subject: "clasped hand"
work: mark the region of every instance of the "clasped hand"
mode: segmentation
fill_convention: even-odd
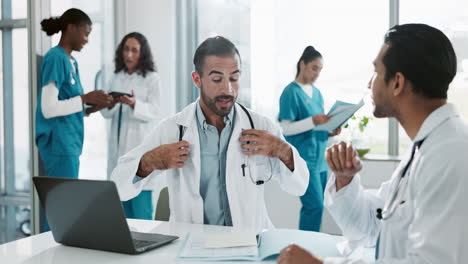
[[[359,172],[362,168],[362,164],[360,160],[357,155],[357,153],[350,143],[340,142],[329,147],[326,151],[326,160],[330,168],[336,176],[336,189],[337,191],[343,187],[350,183],[355,174]]]

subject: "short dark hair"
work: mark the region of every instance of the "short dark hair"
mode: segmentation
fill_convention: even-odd
[[[125,71],[129,70],[126,67],[123,56],[123,52],[125,45],[126,41],[130,38],[134,38],[139,42],[140,46],[140,57],[138,62],[136,66],[136,70],[138,74],[141,74],[144,78],[147,72],[153,72],[157,71],[149,44],[145,36],[138,32],[131,32],[125,36],[121,41],[116,50],[114,60],[115,64],[115,68],[114,73],[117,73],[123,70]]]
[[[195,67],[195,71],[202,75],[202,68],[204,63],[205,57],[210,56],[220,56],[237,55],[239,59],[239,62],[241,62],[239,51],[231,41],[221,36],[214,36],[216,37],[211,37],[202,42],[196,50],[193,61]]]
[[[297,63],[297,70],[296,77],[298,77],[300,73],[300,65],[301,61],[303,61],[305,65],[306,64],[316,59],[317,58],[322,58],[322,56],[320,52],[316,50],[313,46],[307,46],[304,50],[300,58]]]
[[[45,31],[48,36],[54,35],[60,31],[64,32],[69,24],[78,25],[92,25],[92,21],[86,13],[79,9],[72,8],[67,10],[59,17],[52,17],[41,21],[41,26],[43,31]]]
[[[455,76],[457,71],[457,62],[455,53],[452,45],[449,39],[439,30],[433,27],[423,24],[405,24],[392,27],[385,35],[384,41],[388,48],[382,59],[384,65],[386,69],[385,78],[386,84],[397,72],[401,72],[413,85],[415,93],[431,99],[446,99],[449,85]]]

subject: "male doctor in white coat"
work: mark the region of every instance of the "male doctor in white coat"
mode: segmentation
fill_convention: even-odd
[[[200,98],[175,115],[160,122],[149,134],[141,145],[119,159],[118,165],[110,178],[116,182],[121,200],[127,200],[135,196],[140,192],[147,181],[154,177],[166,177],[169,191],[170,221],[230,226],[257,231],[273,227],[266,210],[264,199],[264,186],[272,179],[279,183],[282,189],[292,195],[303,196],[308,184],[308,170],[306,164],[295,148],[285,141],[279,128],[270,120],[236,103],[241,73],[239,52],[232,42],[219,36],[206,39],[198,48],[194,56],[195,70],[192,74],[193,81],[200,90]]]
[[[375,106],[373,114],[377,117],[395,117],[399,122],[413,142],[409,152],[395,171],[390,180],[383,184],[376,194],[363,189],[358,172],[362,169],[353,147],[342,142],[327,149],[327,161],[333,173],[328,182],[325,192],[325,205],[347,239],[347,244],[349,251],[358,246],[367,246],[376,245],[375,263],[402,264],[425,263],[429,264],[438,263],[451,264],[468,263],[468,193],[465,189],[468,185],[468,160],[466,156],[468,148],[468,128],[452,104],[447,103],[447,90],[456,73],[457,59],[449,39],[440,31],[424,24],[407,24],[394,27],[387,32],[384,44],[374,62],[374,74],[369,84]],[[292,245],[282,251],[278,261],[282,264],[311,263],[367,263],[361,259],[333,258],[319,259],[298,246]]]

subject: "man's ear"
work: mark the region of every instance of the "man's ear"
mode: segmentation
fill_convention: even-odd
[[[201,85],[201,78],[200,74],[196,71],[193,71],[192,73],[192,77],[193,81],[196,86],[196,87],[200,89]]]
[[[408,88],[407,85],[407,81],[405,77],[401,72],[397,72],[394,77],[392,81],[392,85],[393,95],[396,96],[402,95]]]

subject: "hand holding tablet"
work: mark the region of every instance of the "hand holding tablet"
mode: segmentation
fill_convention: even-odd
[[[108,93],[110,94],[108,95],[111,95],[113,97],[119,97],[124,96],[133,97],[133,95],[128,93],[113,91]]]

